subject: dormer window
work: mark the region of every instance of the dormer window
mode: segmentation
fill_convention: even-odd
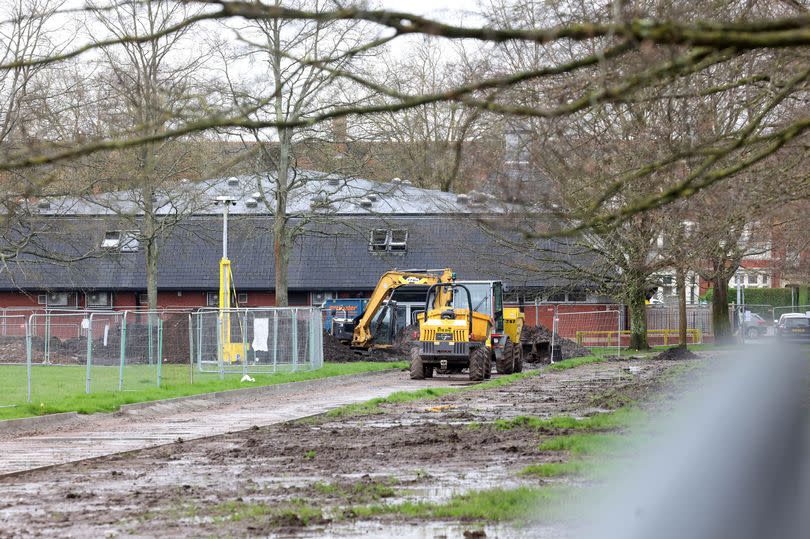
[[[134,232],[128,231],[107,231],[101,244],[101,248],[113,251],[125,252],[126,253],[138,252],[139,246],[139,242]]]
[[[388,245],[390,251],[399,252],[403,252],[407,251],[407,243],[408,231],[404,229],[399,229],[395,230],[390,230],[390,239]]]
[[[405,229],[376,229],[371,231],[369,242],[369,251],[374,252],[382,252],[403,253],[407,252],[407,247],[408,231]]]
[[[388,238],[388,231],[384,229],[377,229],[371,231],[369,246],[369,250],[375,252],[382,252],[387,250]]]

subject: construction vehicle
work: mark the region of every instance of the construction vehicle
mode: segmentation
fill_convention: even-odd
[[[324,330],[332,335],[342,342],[349,343],[353,337],[354,320],[365,310],[368,300],[360,298],[361,299],[328,299],[322,306],[324,314]]]
[[[410,363],[410,378],[415,379],[431,378],[436,370],[440,373],[459,373],[468,368],[470,381],[479,381],[490,377],[493,362],[499,375],[522,371],[523,361],[520,339],[524,322],[524,315],[516,308],[503,308],[503,287],[501,281],[472,281],[433,284],[426,294],[424,313],[418,314],[419,330],[419,343],[411,348]]]
[[[396,301],[391,299],[394,291],[406,287],[416,287],[420,295],[424,287],[440,283],[449,283],[455,279],[455,274],[451,268],[436,270],[394,270],[384,273],[379,280],[362,314],[349,322],[344,320],[341,328],[335,328],[336,336],[352,333],[351,346],[355,348],[390,348],[393,344],[393,336],[399,326],[396,319],[399,311]],[[445,291],[435,294],[436,305],[450,300],[449,296],[445,297]],[[410,317],[402,325],[407,325],[411,321]]]

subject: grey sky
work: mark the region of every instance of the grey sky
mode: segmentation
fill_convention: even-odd
[[[430,16],[448,23],[459,23],[470,17],[463,14],[466,12],[474,11],[477,6],[477,0],[381,0],[382,8],[407,12],[419,15]]]

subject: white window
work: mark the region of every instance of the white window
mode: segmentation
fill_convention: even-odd
[[[321,291],[319,292],[312,292],[310,295],[310,301],[311,305],[316,306],[320,306],[324,304],[327,300],[336,298],[334,292],[325,292]]]
[[[219,297],[217,292],[208,292],[206,295],[207,300],[206,302],[207,306],[212,307],[218,307],[219,305]]]
[[[121,243],[121,231],[106,231],[103,241],[102,239],[101,247],[105,249],[118,249]]]
[[[386,252],[403,253],[407,252],[407,247],[408,231],[405,229],[395,229],[391,230],[381,229],[376,229],[371,231],[369,243],[369,250],[373,252]]]
[[[148,303],[148,294],[146,293],[140,293],[138,296],[138,300],[141,305],[147,305]]]
[[[237,296],[237,303],[240,304],[246,304],[248,301],[248,294],[246,293],[238,293]]]
[[[404,229],[396,229],[390,231],[389,250],[395,252],[403,252],[407,251],[407,243],[408,231]]]
[[[89,292],[85,294],[85,303],[88,308],[108,308],[112,307],[112,294],[108,292]]]
[[[107,231],[101,244],[101,248],[111,250],[128,253],[138,252],[139,246],[139,241],[135,232],[131,231]]]
[[[386,251],[387,247],[388,237],[388,231],[384,229],[376,229],[371,231],[370,238],[369,246],[369,250],[376,252]]]
[[[46,294],[46,306],[51,307],[65,307],[69,305],[70,294],[67,292],[50,292]]]

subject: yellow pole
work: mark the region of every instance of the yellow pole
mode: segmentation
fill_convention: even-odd
[[[224,256],[220,262],[220,273],[219,300],[220,317],[222,336],[221,342],[223,347],[223,357],[229,362],[231,361],[230,354],[231,349],[230,344],[231,329],[230,324],[230,260]]]

